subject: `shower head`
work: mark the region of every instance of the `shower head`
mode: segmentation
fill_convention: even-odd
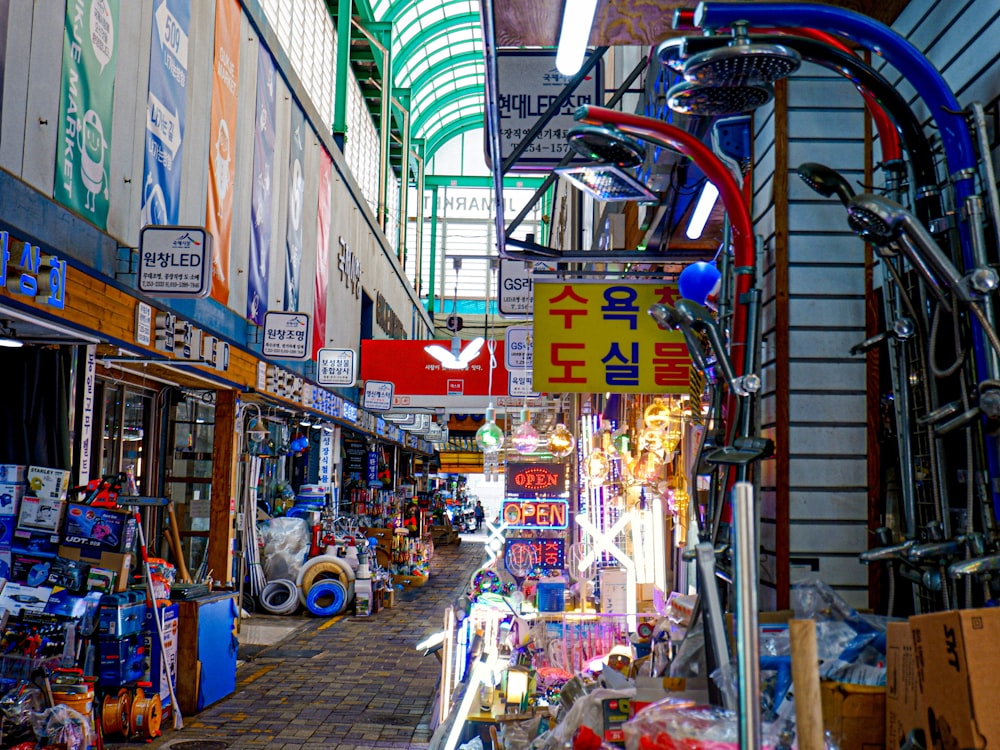
[[[843,176],[835,170],[820,163],[806,162],[797,167],[797,174],[811,189],[825,197],[837,196],[846,207],[850,200],[855,196],[855,192]]]
[[[926,229],[901,205],[887,198],[868,193],[862,193],[852,198],[847,205],[849,223],[859,235],[875,244],[894,242],[925,279],[934,291],[940,295],[942,288],[949,289],[962,301],[968,303],[973,302],[971,294],[959,272]]]
[[[592,161],[599,161],[624,169],[634,168],[642,164],[645,158],[645,148],[640,142],[626,135],[614,127],[595,125],[577,125],[567,132],[567,138],[570,148],[580,155]]]
[[[771,101],[774,95],[773,87],[769,83],[759,82],[747,82],[736,85],[721,86],[692,82],[682,82],[670,88],[667,93],[667,104],[673,111],[684,114],[711,117],[739,114],[752,111]]]
[[[751,42],[747,35],[746,24],[733,23],[733,40],[725,46],[703,51],[688,58],[683,67],[684,76],[688,81],[718,86],[740,86],[750,83],[765,83],[770,84],[795,72],[801,65],[801,56],[792,49],[780,43],[769,43]]]
[[[682,73],[684,65],[684,37],[673,37],[665,40],[658,45],[655,50],[655,54],[658,58],[661,65],[677,73]]]
[[[662,303],[655,303],[649,308],[648,313],[662,330],[675,331],[681,331],[684,336],[692,362],[695,368],[703,372],[708,369],[708,363],[699,336],[676,312],[673,307]]]

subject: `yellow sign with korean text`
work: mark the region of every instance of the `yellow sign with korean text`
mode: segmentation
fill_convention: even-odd
[[[534,286],[534,327],[533,388],[542,392],[681,393],[689,392],[691,360],[682,332],[661,330],[647,311],[653,303],[672,304],[680,296],[676,283],[623,281],[615,283],[561,282],[536,282]]]

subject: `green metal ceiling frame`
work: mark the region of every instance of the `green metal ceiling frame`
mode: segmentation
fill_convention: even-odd
[[[392,23],[391,62],[393,72],[393,90],[406,86],[411,90],[410,137],[424,139],[427,145],[426,159],[449,140],[464,132],[483,127],[484,91],[485,72],[482,50],[482,31],[478,0],[370,0],[371,20]]]

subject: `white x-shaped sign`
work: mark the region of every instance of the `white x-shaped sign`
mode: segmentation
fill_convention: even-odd
[[[485,524],[488,536],[485,546],[487,555],[489,559],[489,563],[494,563],[503,550],[505,539],[504,532],[510,527],[506,521],[502,521],[498,526],[494,526],[492,522],[486,520]]]
[[[607,552],[617,559],[627,571],[634,571],[634,562],[628,555],[617,546],[613,540],[620,533],[624,532],[632,519],[627,513],[621,515],[608,531],[602,532],[588,517],[578,513],[575,517],[576,522],[593,542],[592,548],[580,560],[578,564],[578,571],[582,571],[592,564],[600,552]]]

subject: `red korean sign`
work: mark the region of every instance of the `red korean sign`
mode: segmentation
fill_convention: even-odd
[[[464,370],[446,369],[424,349],[429,344],[450,349],[450,342],[441,340],[413,340],[371,339],[361,341],[360,378],[365,381],[370,380],[393,382],[395,396],[414,396],[486,396],[490,395],[490,354],[486,345]],[[501,357],[497,357],[492,379],[492,396],[507,396],[508,375]],[[469,343],[462,341],[463,350]]]
[[[535,500],[505,499],[502,508],[502,518],[510,528],[519,529],[564,529],[568,527],[568,514],[569,508],[567,500]]]
[[[680,296],[676,284],[663,282],[641,283],[536,282],[534,286],[534,315],[533,384],[535,390],[545,392],[687,393],[690,387],[690,357],[681,331],[662,331],[647,312],[653,303],[671,304]]]
[[[560,463],[520,463],[508,462],[505,472],[505,486],[506,494],[520,496],[553,495],[563,494],[566,490],[565,485],[565,465]]]

